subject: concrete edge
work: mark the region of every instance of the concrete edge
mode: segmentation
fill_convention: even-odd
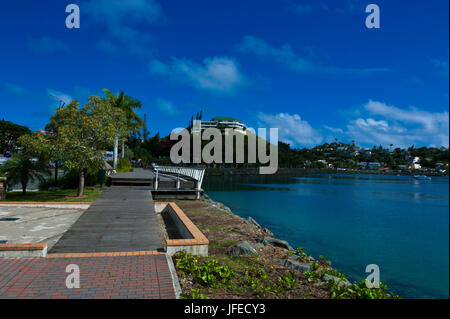
[[[106,257],[114,257],[137,256],[156,255],[160,255],[164,254],[163,252],[155,251],[130,251],[128,252],[107,252],[85,253],[51,253],[47,254],[46,258],[81,258]]]
[[[181,292],[182,292],[181,288],[177,274],[172,258],[167,254],[165,254],[168,265],[172,280],[174,291],[176,299],[180,299]]]
[[[46,257],[48,248],[47,243],[35,243],[17,244],[8,243],[4,244],[0,244],[0,257],[5,258],[30,257]]]
[[[155,211],[157,211],[156,206],[159,205],[166,205],[163,209],[168,206],[170,207],[175,215],[184,226],[193,238],[183,239],[170,239],[166,240],[167,246],[194,245],[208,245],[209,241],[207,238],[199,229],[189,218],[178,205],[174,202],[168,202],[154,201]]]
[[[28,202],[23,203],[19,202],[0,202],[0,207],[21,207],[42,208],[51,208],[72,209],[85,209],[89,208],[92,203],[91,202],[81,203],[42,203],[34,202],[36,203]]]

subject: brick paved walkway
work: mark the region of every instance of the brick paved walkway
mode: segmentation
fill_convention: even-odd
[[[59,258],[0,258],[0,298],[81,298],[85,299],[112,298],[150,298],[154,299],[169,298],[175,298],[171,275],[165,254],[151,255],[112,257]],[[75,264],[79,266],[80,272],[80,289],[68,289],[65,283],[68,275],[65,271],[68,264]]]

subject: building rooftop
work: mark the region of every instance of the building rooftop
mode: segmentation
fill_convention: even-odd
[[[228,117],[216,116],[211,119],[211,121],[233,121],[237,122],[242,123],[242,122],[232,117]]]

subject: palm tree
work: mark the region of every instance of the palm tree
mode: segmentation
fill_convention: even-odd
[[[144,123],[140,117],[136,114],[134,110],[142,107],[141,102],[129,96],[125,95],[123,91],[116,95],[107,89],[103,89],[106,95],[106,99],[109,100],[112,105],[119,108],[124,111],[128,123],[128,127],[131,131],[135,132],[140,136],[140,130],[144,125]],[[118,144],[119,136],[116,137],[114,148],[114,165],[113,163],[114,170],[117,166]],[[122,139],[122,152],[121,157],[124,158],[125,154],[125,141],[126,140]]]
[[[26,188],[30,180],[32,183],[36,180],[43,181],[45,174],[50,174],[48,166],[41,161],[36,161],[24,155],[15,155],[4,164],[0,169],[0,173],[5,173],[7,177],[8,183],[14,185],[20,183],[22,186],[22,194],[26,196]]]

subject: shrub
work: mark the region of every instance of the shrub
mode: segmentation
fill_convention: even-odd
[[[219,284],[224,284],[228,282],[233,276],[234,278],[234,273],[232,269],[226,266],[221,265],[216,259],[212,259],[208,261],[200,261],[198,257],[195,257],[190,254],[183,252],[181,252],[176,255],[177,260],[176,262],[176,266],[183,274],[185,276],[189,275],[192,276],[194,281],[199,284],[206,287],[213,287]]]
[[[131,163],[128,159],[124,158],[120,158],[118,159],[117,168],[117,172],[131,172],[133,171],[133,167]]]
[[[192,293],[190,294],[182,294],[180,295],[181,299],[210,299],[202,293],[201,292],[199,289],[192,289]]]
[[[39,190],[47,190],[51,187],[53,187],[57,186],[55,182],[54,177],[49,177],[49,178],[44,180],[40,182],[39,182],[38,186]]]
[[[331,298],[336,299],[348,298],[357,299],[397,299],[400,297],[392,293],[388,293],[388,289],[386,285],[380,283],[380,288],[367,288],[364,280],[360,280],[362,281],[355,282],[352,286],[348,288],[340,286],[336,283],[331,282],[329,283],[331,290]]]
[[[289,290],[296,289],[297,287],[297,282],[294,277],[291,273],[288,273],[278,278],[278,281],[279,283],[284,289]]]
[[[62,189],[74,189],[78,187],[79,181],[79,176],[78,171],[74,170],[66,172],[62,177],[58,177],[58,185],[55,184],[54,180],[54,176],[51,176],[47,179],[39,183],[39,190],[47,190],[51,187],[59,186]],[[98,171],[94,172],[88,171],[85,177],[85,186],[95,186],[98,182]]]

